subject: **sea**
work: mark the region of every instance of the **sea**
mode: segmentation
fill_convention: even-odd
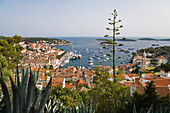
[[[55,37],[58,39],[66,40],[72,42],[72,45],[54,46],[60,49],[64,49],[66,51],[71,51],[75,53],[76,54],[80,54],[82,55],[81,59],[71,60],[67,64],[62,67],[64,68],[68,68],[66,67],[74,66],[83,67],[91,69],[95,67],[94,66],[110,66],[112,67],[113,64],[111,60],[103,60],[107,58],[112,58],[112,53],[110,52],[113,48],[112,47],[114,46],[108,44],[107,49],[103,49],[104,45],[100,45],[100,42],[102,41],[95,41],[95,39],[106,39],[103,37]],[[131,58],[131,56],[132,52],[136,52],[138,50],[151,47],[159,47],[157,46],[152,46],[152,44],[159,44],[159,46],[168,46],[170,45],[170,41],[157,41],[151,40],[153,41],[143,40],[138,40],[136,41],[117,41],[118,44],[122,43],[124,45],[122,46],[116,46],[116,60],[115,65],[117,66],[125,64],[128,64]],[[93,66],[91,66],[89,66],[89,58],[93,56],[93,55],[98,56],[100,59],[93,58]],[[138,37],[128,37],[128,39],[138,39]],[[121,52],[120,49],[123,49],[127,52]],[[107,54],[111,54],[111,56],[107,56]],[[121,58],[119,57],[120,55],[121,57]]]

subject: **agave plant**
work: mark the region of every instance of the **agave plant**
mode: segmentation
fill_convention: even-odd
[[[9,76],[11,84],[12,90],[12,102],[11,102],[9,93],[6,85],[3,79],[2,73],[1,72],[0,82],[2,89],[2,90],[4,97],[4,101],[5,105],[4,105],[6,113],[30,113],[28,112],[35,113],[42,113],[44,112],[44,108],[46,103],[49,98],[51,89],[52,79],[52,77],[50,80],[45,89],[46,90],[41,90],[39,94],[36,85],[38,79],[39,71],[34,71],[34,73],[33,74],[31,69],[30,67],[30,72],[28,68],[26,69],[26,73],[24,69],[21,70],[22,75],[21,82],[19,76],[19,72],[18,65],[17,65],[15,77],[15,83],[13,80],[11,77],[12,76]]]
[[[95,107],[91,106],[93,105],[89,106],[86,106],[82,103],[77,106],[69,107],[67,107],[63,106],[63,105],[60,101],[55,98],[56,99],[52,98],[51,98],[46,105],[46,108],[44,108],[48,111],[46,112],[53,113],[95,113]]]
[[[166,107],[164,109],[162,105],[156,107],[156,109],[153,109],[153,103],[148,110],[147,113],[170,113],[170,108]],[[135,105],[134,104],[133,113],[137,113]],[[144,113],[143,107],[142,109],[141,107],[140,113]]]

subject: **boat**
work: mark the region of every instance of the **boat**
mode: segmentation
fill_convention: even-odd
[[[104,60],[100,60],[100,63],[104,62],[102,61]]]
[[[97,56],[94,54],[93,53],[92,58],[95,58]]]
[[[69,59],[65,59],[67,60],[64,60],[64,63],[69,63]]]
[[[109,58],[106,58],[106,60],[109,60]]]
[[[80,53],[79,51],[78,58],[81,58],[82,56]]]
[[[134,48],[128,48],[128,50],[134,50]]]
[[[89,53],[88,47],[86,50],[86,53]]]
[[[159,44],[152,44],[152,46],[159,46]]]
[[[127,50],[125,50],[124,53],[131,53]]]
[[[103,51],[99,51],[99,53],[103,53]]]
[[[88,62],[93,62],[93,60],[89,60]]]
[[[76,55],[72,56],[70,60],[76,60],[78,58],[75,56]]]
[[[95,58],[97,56],[93,55],[92,58]]]
[[[92,62],[88,64],[90,65],[90,66],[94,64]]]
[[[93,60],[92,56],[91,58],[90,56],[89,60]]]
[[[103,62],[104,62],[108,60],[104,59]]]
[[[78,58],[81,58],[82,55],[80,54],[79,53]]]
[[[98,60],[102,58],[98,57],[96,59]]]

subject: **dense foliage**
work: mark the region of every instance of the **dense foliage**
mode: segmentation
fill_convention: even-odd
[[[52,87],[52,96],[56,97],[59,101],[63,103],[64,106],[68,107],[72,106],[77,105],[82,102],[82,98],[80,94],[75,90],[71,90],[71,89],[64,87],[66,88],[62,88],[62,86],[58,86],[56,87]]]
[[[166,73],[167,72],[170,72],[170,63],[165,63],[167,64],[161,64],[160,68],[164,69]]]
[[[22,40],[22,37],[20,36],[14,35],[16,36],[10,37],[5,38],[5,40],[0,40],[0,64],[1,62],[0,68],[2,68],[5,79],[6,77],[6,76],[11,74],[14,69],[16,68],[16,64],[17,62],[19,63],[23,56],[22,55],[21,51],[23,48],[17,44]]]
[[[152,106],[154,110],[156,110],[158,106],[162,106],[165,109],[169,109],[170,111],[169,107],[170,109],[170,102],[169,98],[170,98],[168,94],[166,97],[159,98],[159,96],[156,91],[155,86],[153,81],[151,81],[146,87],[144,91],[144,94],[142,94],[137,92],[136,91],[133,95],[128,101],[127,105],[126,106],[126,111],[125,109],[124,113],[132,113],[133,111],[133,109],[132,109],[134,105],[135,105],[137,113],[141,111],[142,110],[143,112],[141,113],[148,111],[151,106]]]

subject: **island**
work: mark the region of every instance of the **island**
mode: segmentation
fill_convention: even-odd
[[[138,40],[132,39],[116,39],[116,41],[136,41]],[[107,39],[96,39],[93,41],[107,41]]]
[[[45,42],[49,45],[51,46],[60,45],[69,45],[73,43],[66,40],[64,40],[53,38],[39,37],[22,37],[22,41],[25,41],[26,44],[31,43],[38,42],[36,43],[41,43]],[[0,36],[1,41],[2,40],[5,40],[9,37],[4,36]]]
[[[160,39],[148,38],[141,38],[137,40],[141,40],[154,41],[170,41],[170,39]]]
[[[93,41],[101,41],[100,45],[113,45],[113,42],[112,44],[109,40],[108,42],[108,39],[96,39]],[[132,39],[116,39],[116,41],[136,41],[138,40]],[[114,44],[119,45],[117,43]]]
[[[23,37],[23,39],[22,40],[26,42],[24,43],[29,43],[36,42],[40,43],[45,42],[49,44],[50,46],[59,45],[68,45],[73,44],[71,42],[64,40],[53,38],[37,37]]]

